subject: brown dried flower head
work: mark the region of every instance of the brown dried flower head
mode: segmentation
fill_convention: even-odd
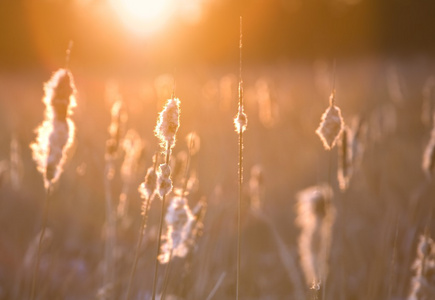
[[[62,171],[62,167],[65,161],[67,152],[73,143],[75,128],[74,124],[70,117],[72,113],[72,108],[76,106],[75,95],[75,88],[72,74],[66,69],[59,69],[44,86],[45,94],[43,100],[46,107],[45,112],[45,118],[43,122],[36,130],[37,134],[36,141],[30,145],[33,157],[37,164],[38,169],[43,175],[46,189],[52,183],[57,181]]]
[[[330,150],[334,147],[339,136],[343,128],[344,124],[340,109],[335,105],[335,92],[333,92],[330,97],[330,105],[324,113],[321,118],[321,122],[317,130],[316,129],[316,134],[320,137],[326,150]]]

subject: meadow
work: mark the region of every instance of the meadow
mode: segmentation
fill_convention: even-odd
[[[434,237],[435,225],[433,221],[435,189],[432,178],[422,170],[423,153],[431,135],[435,102],[435,61],[423,58],[389,60],[378,59],[337,60],[335,70],[331,61],[298,62],[284,61],[271,65],[243,65],[245,112],[248,118],[247,128],[243,135],[244,174],[241,208],[241,250],[239,299],[330,299],[345,300],[408,299],[415,271],[412,267],[417,255],[417,245],[421,235]],[[180,68],[175,74],[149,70],[143,74],[126,74],[113,77],[75,67],[73,58],[70,65],[77,91],[77,105],[71,118],[76,126],[75,139],[58,181],[53,185],[49,203],[46,231],[42,240],[36,299],[124,299],[134,258],[141,218],[142,201],[138,189],[159,148],[159,141],[154,135],[157,116],[173,93],[180,99],[180,125],[171,158],[173,185],[182,188],[186,158],[190,157],[188,173],[192,183],[189,187],[188,204],[192,210],[199,202],[204,204],[200,232],[185,257],[173,257],[169,272],[165,273],[168,264],[159,265],[158,294],[167,277],[166,299],[235,299],[237,255],[238,139],[233,120],[238,110],[238,66]],[[39,236],[42,224],[45,193],[43,177],[37,169],[29,146],[36,138],[35,130],[43,120],[43,85],[55,70],[33,70],[0,73],[0,299],[28,299]],[[301,230],[298,220],[297,194],[310,186],[330,184],[333,194],[330,200],[336,211],[332,227],[327,279],[321,282],[321,292],[311,289],[305,278],[298,246]],[[340,158],[337,146],[327,152],[315,132],[328,105],[335,80],[335,103],[341,110],[344,122],[353,130],[359,128],[358,160],[352,163],[352,174],[346,190],[340,190],[337,174]],[[151,202],[130,299],[150,299],[152,290],[161,201],[155,199]],[[120,98],[124,103],[126,118],[120,141],[120,149],[113,158],[113,172],[107,189],[107,148],[112,105]],[[107,190],[110,194],[116,232],[112,248],[113,278],[109,285],[105,285],[105,246],[107,242]],[[134,157],[127,176],[123,175],[122,166],[131,144],[121,147],[129,130],[134,130],[140,140],[140,152]],[[425,295],[413,299],[435,299],[433,265],[429,265]],[[198,152],[189,156],[189,140],[186,136],[195,131],[201,141]],[[122,214],[115,213],[121,197],[128,204]]]

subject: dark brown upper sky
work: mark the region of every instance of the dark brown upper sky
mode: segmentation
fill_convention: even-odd
[[[62,63],[65,50],[70,39],[75,40],[73,63],[82,66],[119,69],[128,66],[132,67],[173,66],[196,63],[216,65],[237,63],[238,53],[239,15],[244,17],[244,61],[264,63],[276,61],[283,58],[294,59],[307,59],[340,57],[433,55],[435,51],[435,1],[427,0],[269,0],[234,1],[230,0],[206,0],[203,6],[202,16],[199,22],[192,24],[185,22],[175,14],[163,29],[151,37],[138,37],[131,33],[119,21],[114,11],[107,6],[107,0],[1,0],[0,5],[0,65],[6,68],[42,66],[55,67]]]

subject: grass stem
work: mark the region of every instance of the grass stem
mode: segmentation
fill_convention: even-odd
[[[38,277],[38,272],[40,261],[41,248],[44,235],[46,230],[47,224],[48,215],[49,201],[49,196],[51,188],[51,184],[50,183],[46,189],[46,194],[43,212],[42,227],[42,228],[39,239],[37,252],[35,265],[34,266],[32,283],[31,294],[30,299],[33,300],[35,299],[36,287],[36,285]]]

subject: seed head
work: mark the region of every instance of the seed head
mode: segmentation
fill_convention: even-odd
[[[75,88],[72,75],[67,69],[59,69],[44,86],[45,95],[43,101],[46,106],[45,113],[45,118],[43,122],[36,130],[37,134],[36,141],[30,145],[33,157],[37,164],[38,169],[43,175],[46,189],[52,183],[57,181],[62,171],[62,167],[65,161],[67,152],[73,143],[74,137],[75,127],[73,122],[70,118],[72,107],[76,106],[75,97]]]
[[[329,150],[333,148],[343,128],[344,124],[341,114],[341,110],[336,106],[334,98],[335,96],[333,91],[330,97],[330,105],[324,113],[321,118],[321,122],[317,130],[316,129],[316,134],[320,137],[326,150]]]
[[[332,190],[330,186],[326,185],[321,185],[308,188],[298,193],[297,214],[296,224],[301,228],[301,234],[299,240],[299,250],[301,259],[301,263],[307,284],[315,286],[319,286],[321,282],[325,280],[328,272],[328,261],[331,239],[331,232],[335,214],[335,210],[332,205]]]
[[[165,238],[165,242],[162,246],[162,253],[159,257],[159,261],[166,264],[169,260],[171,251],[172,251],[172,256],[185,257],[188,252],[188,248],[187,241],[190,235],[194,221],[194,217],[187,204],[187,199],[184,197],[177,196],[172,198],[172,199],[165,217],[165,221],[167,225],[167,230]]]
[[[161,198],[172,190],[172,181],[170,177],[171,173],[171,169],[169,165],[167,164],[162,164],[159,166],[159,170],[157,173],[157,182],[158,192]]]
[[[175,139],[179,126],[180,102],[178,98],[171,98],[173,99],[168,99],[164,109],[160,112],[156,128],[155,129],[155,135],[160,139],[160,143],[162,148],[167,148],[165,147],[173,148],[175,144],[176,138]]]

